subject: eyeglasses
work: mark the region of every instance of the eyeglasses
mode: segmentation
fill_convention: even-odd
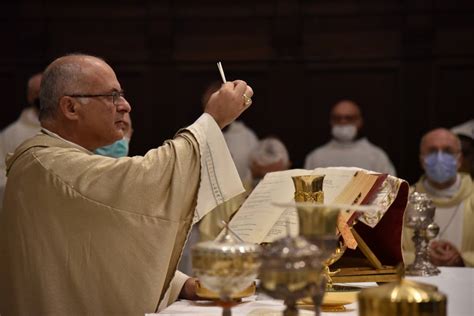
[[[66,95],[66,96],[78,98],[85,98],[104,97],[112,97],[112,101],[114,105],[117,105],[120,99],[121,98],[125,98],[125,93],[122,89],[121,91],[114,91],[110,93],[106,94],[74,94]]]

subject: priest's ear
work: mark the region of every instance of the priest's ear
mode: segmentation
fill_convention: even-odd
[[[79,116],[79,110],[81,106],[80,100],[76,98],[67,96],[64,96],[60,98],[59,103],[59,110],[62,115],[69,120],[77,120]]]

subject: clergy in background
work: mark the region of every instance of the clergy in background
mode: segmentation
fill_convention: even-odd
[[[156,311],[169,289],[173,293],[169,296],[176,298],[179,292],[186,298],[194,294],[183,277],[173,279],[182,248],[192,223],[217,205],[242,192],[243,188],[220,130],[240,115],[250,104],[244,100],[243,94],[250,96],[254,93],[244,81],[228,82],[212,95],[201,117],[162,146],[151,150],[144,156],[112,158],[93,154],[93,150],[123,138],[124,117],[131,109],[113,69],[102,59],[87,55],[68,55],[57,59],[48,66],[43,75],[40,94],[41,106],[40,113],[41,133],[23,143],[7,160],[7,181],[3,210],[0,216],[0,315],[71,315],[142,314]]]
[[[361,109],[356,103],[350,100],[341,100],[333,106],[330,116],[330,120],[332,139],[325,144],[313,150],[306,156],[304,169],[313,169],[321,167],[356,167],[396,176],[396,172],[394,167],[388,156],[383,149],[373,144],[365,137],[361,133],[364,122]]]
[[[474,232],[472,228],[474,223],[474,185],[470,175],[458,171],[462,162],[460,139],[454,134],[445,128],[438,128],[425,133],[420,142],[420,163],[425,173],[414,186],[414,191],[426,193],[436,207],[434,221],[440,229],[436,239],[431,241],[429,247],[429,260],[437,266],[474,266]],[[412,240],[413,230],[406,227],[404,234],[404,255],[406,263],[410,263],[414,260],[415,248]]]

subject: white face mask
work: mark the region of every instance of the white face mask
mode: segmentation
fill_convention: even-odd
[[[357,127],[354,125],[348,124],[350,125],[334,125],[332,128],[332,133],[333,137],[340,141],[345,142],[349,142],[353,140],[356,136],[357,132]]]

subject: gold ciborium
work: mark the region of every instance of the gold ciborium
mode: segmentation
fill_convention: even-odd
[[[363,289],[358,296],[359,316],[366,316],[379,315],[390,316],[447,316],[447,299],[446,295],[438,291],[436,286],[411,280],[404,279],[402,274],[399,272],[399,280],[378,287]]]
[[[207,241],[196,244],[192,249],[192,260],[193,270],[199,281],[205,288],[219,294],[220,303],[223,308],[223,316],[231,316],[232,296],[242,291],[251,286],[257,277],[259,268],[261,263],[260,258],[260,246],[253,244],[244,242],[236,236],[232,236],[227,226],[224,234],[215,241]]]

